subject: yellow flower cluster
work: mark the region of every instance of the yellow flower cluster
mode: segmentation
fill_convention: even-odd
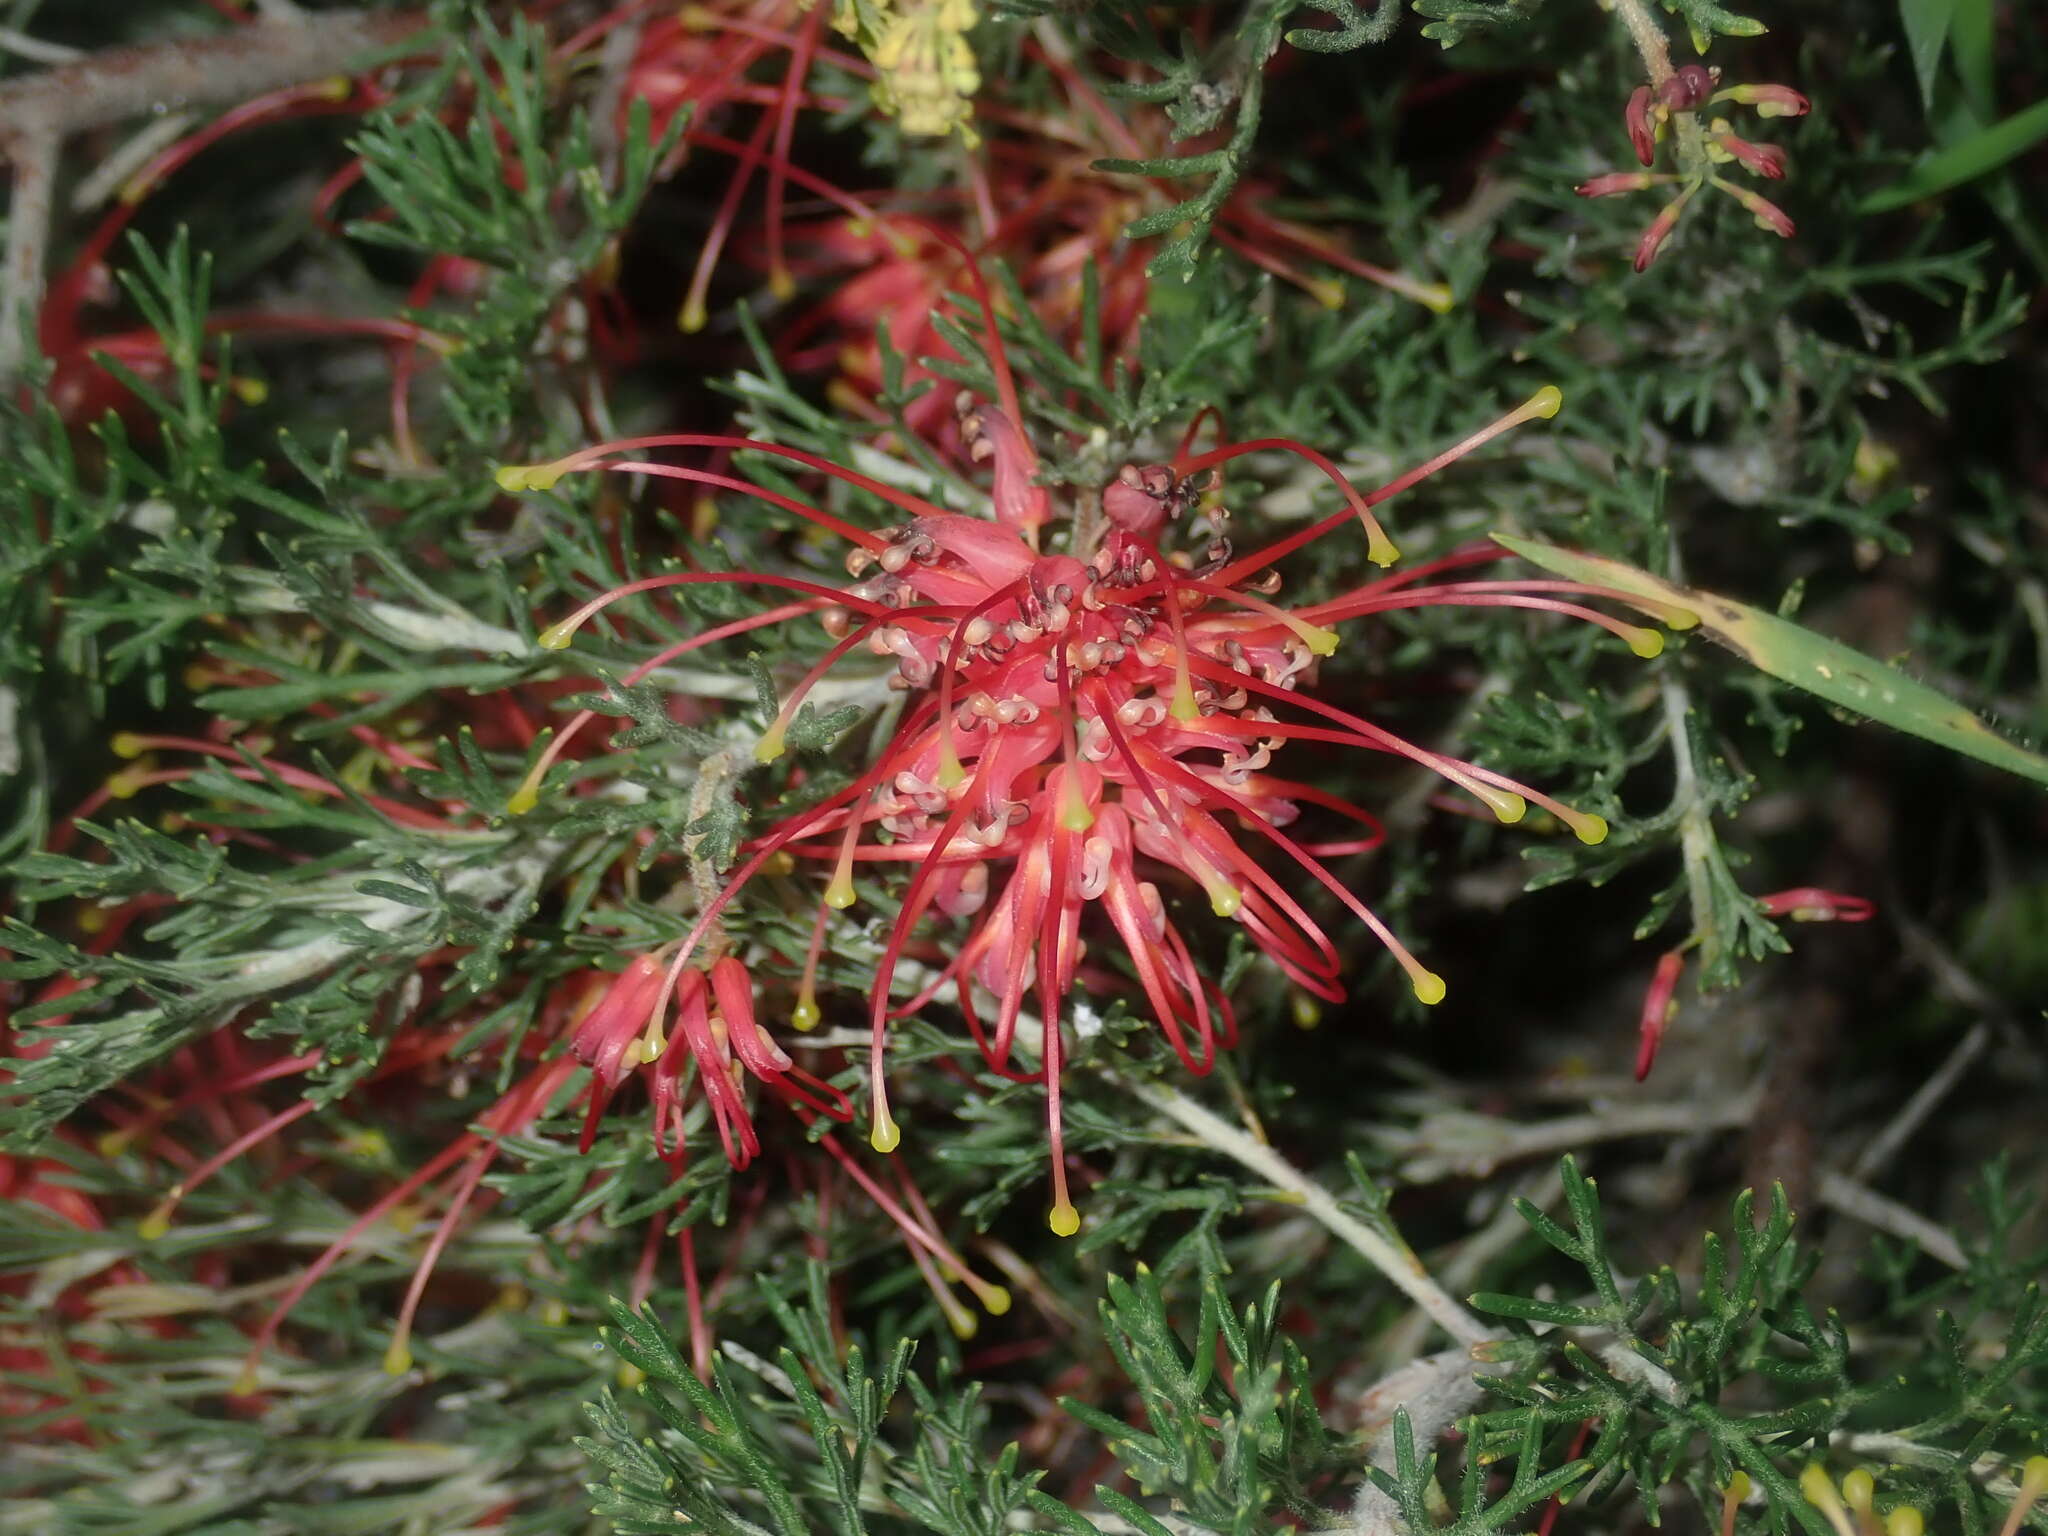
[[[832,21],[834,28],[857,43],[878,71],[872,91],[879,110],[899,118],[906,133],[941,137],[957,130],[970,148],[978,139],[971,125],[973,96],[982,83],[968,36],[979,17],[972,0],[836,0]]]

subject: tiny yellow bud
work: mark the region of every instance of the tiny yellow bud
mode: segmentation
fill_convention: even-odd
[[[1628,626],[1624,637],[1633,653],[1643,659],[1653,659],[1662,653],[1665,643],[1663,635],[1659,631],[1633,626]]]
[[[117,799],[130,799],[145,787],[143,780],[148,770],[147,763],[138,763],[136,767],[110,776],[106,782],[106,790],[110,797]]]
[[[1591,846],[1601,844],[1608,837],[1609,827],[1605,819],[1597,814],[1585,813],[1568,813],[1565,818],[1575,834],[1582,843]]]
[[[269,393],[267,383],[257,378],[236,376],[230,379],[230,387],[234,394],[246,405],[259,406],[267,401]]]
[[[1065,1238],[1074,1236],[1079,1230],[1082,1221],[1078,1212],[1070,1202],[1063,1200],[1050,1209],[1048,1224],[1054,1235]]]
[[[389,1374],[395,1376],[403,1375],[411,1370],[414,1362],[413,1356],[404,1338],[394,1339],[383,1358],[383,1369]]]
[[[1424,970],[1416,973],[1411,977],[1415,997],[1425,1005],[1434,1006],[1442,1001],[1447,990],[1444,980],[1438,974]]]
[[[895,1151],[902,1141],[900,1128],[887,1111],[886,1107],[877,1105],[870,1140],[871,1146],[878,1152],[886,1154]]]
[[[175,1189],[146,1215],[138,1225],[138,1235],[144,1242],[155,1242],[161,1240],[170,1230],[180,1191]]]
[[[1292,995],[1291,1006],[1292,1018],[1297,1027],[1304,1030],[1312,1030],[1319,1026],[1323,1015],[1320,1002],[1309,994],[1297,991]]]
[[[1416,284],[1410,295],[1438,315],[1447,313],[1455,307],[1455,297],[1450,287],[1442,283]]]
[[[1521,821],[1527,813],[1527,801],[1518,793],[1479,786],[1473,790],[1493,812],[1500,823],[1512,825]]]
[[[550,1298],[541,1308],[541,1320],[544,1325],[550,1327],[560,1327],[565,1325],[569,1317],[569,1313],[565,1303],[558,1298]]]

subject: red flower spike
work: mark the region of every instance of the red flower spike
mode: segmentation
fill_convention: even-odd
[[[728,437],[682,434],[591,447],[548,465],[500,470],[505,490],[547,489],[561,474],[605,469],[709,483],[755,496],[849,539],[851,584],[840,590],[772,575],[683,573],[628,583],[546,630],[554,648],[615,599],[701,579],[789,586],[822,601],[832,643],[780,706],[755,755],[773,761],[800,697],[855,643],[895,662],[890,684],[912,700],[860,779],[743,844],[741,861],[671,957],[679,1020],[654,1070],[658,1135],[680,1123],[674,1101],[684,1059],[693,1063],[729,1159],[743,1165],[760,1147],[741,1092],[745,1078],[841,1119],[847,1108],[759,1033],[740,962],[721,957],[707,982],[688,963],[728,905],[770,861],[794,858],[829,872],[809,950],[820,951],[827,914],[855,900],[854,867],[892,864],[907,874],[870,990],[870,1143],[886,1153],[900,1142],[884,1077],[889,1025],[949,986],[989,1071],[1046,1084],[1052,1229],[1067,1236],[1081,1224],[1067,1185],[1060,1106],[1066,996],[1103,972],[1082,969],[1083,929],[1095,907],[1117,938],[1164,1038],[1191,1072],[1206,1072],[1236,1035],[1228,1004],[1196,967],[1168,893],[1186,885],[1202,892],[1216,916],[1241,924],[1278,971],[1309,996],[1342,999],[1338,948],[1277,877],[1240,844],[1247,830],[1339,900],[1390,949],[1425,1004],[1441,999],[1445,987],[1288,827],[1312,803],[1379,830],[1358,808],[1266,771],[1290,739],[1318,739],[1404,755],[1459,785],[1507,823],[1538,802],[1591,843],[1607,826],[1493,772],[1425,750],[1301,692],[1347,619],[1429,603],[1526,608],[1602,623],[1647,656],[1662,637],[1562,598],[1614,595],[1563,581],[1433,581],[1481,557],[1464,552],[1300,611],[1274,605],[1274,562],[1358,519],[1379,562],[1395,554],[1369,509],[1521,422],[1554,415],[1562,399],[1553,388],[1405,475],[1362,496],[1324,455],[1287,439],[1224,444],[1173,464],[1127,467],[1063,549],[1040,547],[1055,522],[979,270],[961,250],[1000,398],[960,412],[960,447],[993,471],[984,517],[951,511],[800,451]],[[1225,542],[1172,552],[1162,543],[1209,489],[1213,467],[1266,450],[1293,453],[1324,471],[1345,497],[1343,509],[1255,554],[1233,560]],[[787,496],[700,469],[611,456],[659,448],[766,451],[886,499],[909,519],[873,535]],[[894,980],[927,916],[963,932],[938,974],[899,1003]],[[816,1022],[813,963],[807,958],[796,1022]]]

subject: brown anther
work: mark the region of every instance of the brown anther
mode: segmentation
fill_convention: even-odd
[[[818,617],[821,626],[829,637],[835,640],[843,639],[850,629],[850,612],[845,608],[837,605],[819,610]]]
[[[864,548],[857,547],[847,553],[844,564],[849,576],[859,578],[876,563],[876,556]]]

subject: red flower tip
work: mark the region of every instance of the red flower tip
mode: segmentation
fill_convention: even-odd
[[[1641,164],[1648,166],[1654,163],[1656,144],[1656,124],[1652,121],[1651,110],[1653,97],[1651,87],[1639,86],[1630,96],[1625,112],[1625,120],[1635,152]]]
[[[1730,155],[1754,173],[1769,179],[1782,179],[1785,173],[1787,158],[1786,151],[1775,145],[1758,144],[1747,141],[1732,133],[1724,132],[1716,135],[1716,142]]]
[[[1875,915],[1875,904],[1864,898],[1815,888],[1796,888],[1761,897],[1758,902],[1767,915],[1787,917],[1794,921],[1805,922],[1824,921],[1863,922]]]
[[[1660,957],[1645,995],[1639,1023],[1639,1046],[1635,1069],[1636,1081],[1644,1081],[1651,1071],[1665,1030],[1677,1011],[1676,988],[1683,970],[1684,954],[1683,950],[1673,950]]]
[[[1594,177],[1574,188],[1577,194],[1584,197],[1601,197],[1645,190],[1668,179],[1644,172],[1611,172]]]

